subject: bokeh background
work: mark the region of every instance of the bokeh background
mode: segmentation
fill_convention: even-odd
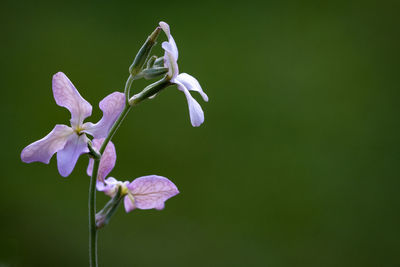
[[[135,211],[127,215],[121,207],[109,226],[99,233],[99,261],[101,266],[400,266],[399,165],[400,161],[399,78],[399,1],[393,1],[183,1],[101,1],[83,2],[1,1],[1,32],[0,55],[2,142],[0,192],[0,266],[88,266],[88,244],[87,200],[89,180],[85,173],[88,159],[83,155],[69,178],[59,176],[54,157],[49,166],[39,163],[25,164],[20,161],[20,152],[26,145],[45,136],[56,123],[69,123],[69,112],[55,104],[51,89],[51,76],[58,71],[64,71],[82,94],[94,107],[90,121],[97,121],[101,116],[97,103],[111,91],[122,90],[128,74],[127,70],[137,50],[160,20],[168,21],[180,51],[179,70],[196,76],[211,100],[206,104],[197,96],[205,112],[205,123],[199,128],[191,128],[185,96],[173,87],[132,110],[114,139],[119,158],[111,176],[128,180],[144,175],[157,174],[170,178],[182,193],[167,201],[164,211]],[[144,80],[133,84],[136,93],[147,84]],[[109,198],[98,193],[98,206],[104,204]],[[160,47],[153,51],[162,56]]]

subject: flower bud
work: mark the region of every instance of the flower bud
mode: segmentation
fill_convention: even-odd
[[[164,57],[160,57],[155,60],[153,65],[157,67],[164,67]]]
[[[129,105],[133,106],[134,105],[148,98],[153,96],[165,88],[173,84],[165,77],[164,78],[148,86],[141,92],[135,95],[129,99]]]
[[[167,73],[168,72],[168,68],[160,67],[155,67],[157,68],[144,69],[141,73],[141,74],[144,78],[148,80],[151,79],[156,78]]]
[[[151,56],[147,62],[147,67],[145,68],[152,68],[154,64],[154,63],[157,58],[154,54],[152,57]]]
[[[157,27],[153,32],[147,39],[143,45],[139,50],[132,64],[129,69],[129,71],[132,76],[136,76],[142,69],[150,53],[152,48],[155,44],[157,42],[155,42],[160,32],[161,28]]]

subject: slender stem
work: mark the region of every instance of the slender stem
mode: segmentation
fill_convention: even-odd
[[[118,118],[110,130],[110,131],[107,137],[106,137],[99,150],[99,152],[101,155],[104,151],[107,145],[111,140],[113,136],[128,113],[131,107],[130,105],[125,105],[124,109],[123,110]]]
[[[129,104],[130,90],[132,83],[134,79],[134,76],[130,75],[127,80],[124,91],[125,97],[125,101],[127,107]]]
[[[89,245],[90,267],[97,267],[97,229],[95,215],[96,217],[96,184],[98,173],[99,165],[101,157],[96,157],[98,158],[94,158],[94,162],[92,174],[90,181],[89,194],[89,202],[88,200],[89,207]],[[126,100],[125,107],[114,124],[110,130],[101,147],[98,154],[102,155],[107,145],[117,130],[129,111],[131,107],[129,104],[129,100],[130,88],[134,79],[134,78],[131,74],[126,82],[125,91],[124,89]]]
[[[92,267],[96,267],[98,266],[97,261],[97,230],[95,217],[96,213],[96,179],[98,171],[99,163],[100,159],[94,159],[94,163],[93,167],[92,176],[90,180],[89,195],[89,246],[90,266]]]

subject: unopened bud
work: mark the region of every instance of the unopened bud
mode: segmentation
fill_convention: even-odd
[[[149,80],[150,79],[156,78],[167,73],[168,72],[168,68],[160,67],[156,68],[152,68],[143,70],[141,73],[145,79]]]
[[[152,68],[154,64],[154,63],[157,58],[154,54],[152,57],[151,56],[147,62],[147,68]]]
[[[157,58],[154,63],[153,65],[157,67],[164,67],[164,57],[159,57],[161,58]]]
[[[152,48],[155,44],[155,42],[162,28],[158,27],[153,31],[153,32],[147,39],[143,45],[139,50],[132,64],[129,69],[130,75],[134,76],[139,73],[142,69],[150,53]]]
[[[150,97],[156,94],[165,88],[173,84],[165,77],[164,78],[148,86],[141,92],[135,95],[129,99],[129,105],[133,106]]]

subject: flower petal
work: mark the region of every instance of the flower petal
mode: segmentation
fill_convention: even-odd
[[[57,156],[58,169],[61,176],[66,177],[71,173],[75,166],[78,159],[81,154],[89,152],[87,145],[87,138],[85,134],[78,136],[77,134],[73,134],[69,137],[65,146],[62,150],[58,151]]]
[[[96,186],[97,190],[100,191],[104,192],[107,195],[111,197],[113,197],[117,191],[117,186],[122,183],[118,181],[114,178],[112,177],[110,177],[103,181],[97,181]],[[129,182],[124,182],[127,183]]]
[[[177,46],[170,32],[170,28],[168,24],[167,23],[162,21],[162,22],[159,23],[160,26],[163,30],[167,36],[167,38],[168,38],[172,55],[175,59],[177,62],[178,58],[178,51]]]
[[[197,127],[201,125],[204,121],[204,113],[200,105],[191,95],[184,85],[177,80],[173,81],[177,84],[178,89],[184,93],[187,99],[189,110],[191,123],[193,127]]]
[[[56,125],[53,129],[48,135],[41,139],[25,147],[21,153],[21,160],[24,162],[29,163],[37,161],[42,162],[48,164],[53,154],[60,150],[64,148],[64,147],[67,142],[68,138],[73,132],[72,128],[65,125]]]
[[[73,128],[79,126],[83,123],[84,119],[91,115],[92,110],[92,106],[81,96],[75,87],[65,74],[61,72],[57,72],[53,77],[52,85],[53,89],[53,94],[57,105],[67,108],[71,113],[71,124]]]
[[[146,209],[163,209],[165,201],[179,193],[177,187],[169,180],[167,178],[155,175],[151,175],[147,176],[144,176],[136,179],[127,186],[134,199],[133,208]],[[125,199],[125,206],[127,201]]]
[[[135,203],[134,205],[135,200],[134,198],[133,200],[131,195],[126,195],[124,198],[124,203],[125,211],[128,212],[129,212],[136,208]]]
[[[123,110],[125,106],[125,95],[120,92],[114,92],[104,98],[99,104],[100,109],[103,111],[103,116],[101,120],[95,124],[91,123],[85,123],[83,126],[84,132],[91,134],[95,138],[101,138],[106,137],[109,131]]]
[[[114,167],[115,166],[116,158],[116,152],[114,144],[110,141],[102,155],[99,166],[97,179],[101,181],[105,181],[104,180]],[[101,146],[104,141],[104,138],[100,139],[94,139],[92,140],[92,144],[95,149],[99,150]],[[87,173],[90,177],[92,174],[94,161],[91,157],[89,163],[87,170]]]
[[[189,90],[199,92],[202,97],[204,101],[208,102],[208,98],[207,94],[203,91],[197,79],[190,75],[186,73],[181,73],[176,77],[176,81],[177,80],[181,83]]]
[[[170,43],[166,42],[164,42],[162,43],[162,47],[165,51],[164,58],[164,66],[169,69],[168,74],[171,78],[172,80],[176,78],[179,73],[179,68],[177,62],[177,58],[174,57],[172,49]]]

